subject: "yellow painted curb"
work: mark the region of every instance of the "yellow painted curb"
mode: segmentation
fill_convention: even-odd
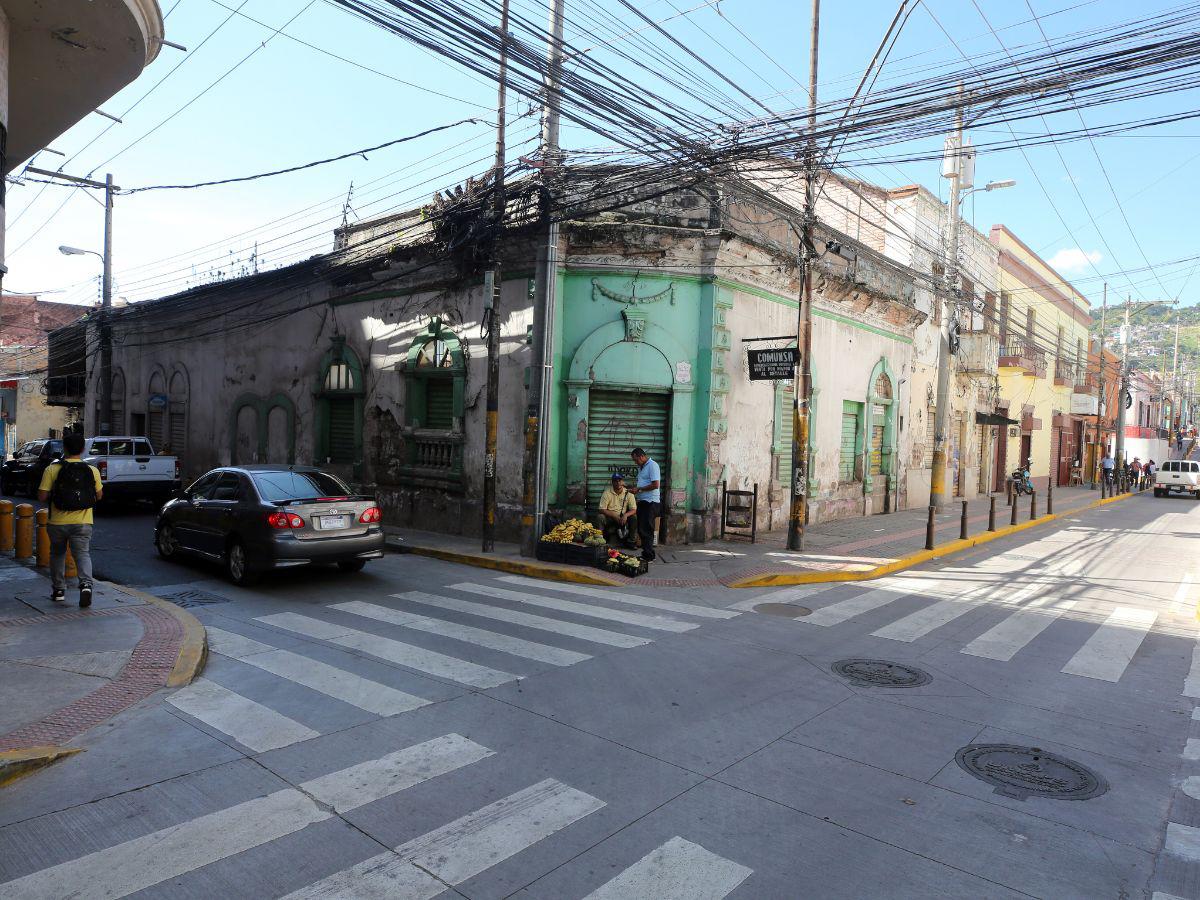
[[[1002,527],[993,532],[984,532],[973,537],[951,541],[932,550],[922,550],[877,567],[861,571],[846,571],[768,574],[739,580],[728,585],[733,588],[771,587],[824,583],[850,582],[870,580],[910,568],[925,562],[955,553],[1044,524],[1097,507],[1130,498],[1137,494],[1129,493],[1094,501],[1088,504],[1060,513],[1045,515],[1033,520]]]
[[[81,752],[83,748],[72,748],[47,745],[0,752],[0,787],[6,786],[22,777],[47,766],[62,758]]]
[[[500,571],[546,580],[601,586],[620,586],[619,582],[612,581],[574,569],[566,569],[530,562],[523,562],[474,554],[405,544],[402,548],[391,547],[392,549],[451,562]]]
[[[180,622],[184,630],[184,640],[167,682],[167,687],[178,687],[190,683],[203,668],[207,655],[207,635],[203,624],[184,608],[142,591],[123,585],[112,583],[112,587],[146,603],[162,609]]]

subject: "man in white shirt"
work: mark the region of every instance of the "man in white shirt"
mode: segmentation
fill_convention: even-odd
[[[659,465],[647,455],[640,446],[631,452],[632,459],[639,467],[636,484],[633,492],[637,495],[637,509],[638,533],[642,547],[642,558],[651,561],[656,558],[653,539],[656,520],[660,514],[661,504],[661,475]]]

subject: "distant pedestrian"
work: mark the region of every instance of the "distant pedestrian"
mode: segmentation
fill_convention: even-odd
[[[1155,476],[1158,469],[1157,465],[1153,459],[1150,459],[1146,464],[1143,471],[1147,487],[1153,487]]]
[[[1115,465],[1115,461],[1108,451],[1105,452],[1101,462],[1102,475],[1105,483],[1111,486],[1113,482],[1113,477]]]
[[[661,475],[659,465],[640,447],[632,450],[631,454],[632,458],[639,468],[634,492],[637,497],[637,511],[638,533],[642,546],[642,559],[650,561],[656,559],[654,544],[655,523],[660,513],[661,505]]]
[[[50,569],[52,585],[52,602],[64,601],[66,588],[65,567],[68,544],[74,557],[79,577],[79,607],[91,606],[93,589],[90,544],[93,527],[93,508],[102,496],[103,488],[99,470],[79,459],[85,445],[82,434],[74,433],[63,436],[64,458],[46,467],[38,492],[38,501],[49,502],[48,534],[50,541]]]

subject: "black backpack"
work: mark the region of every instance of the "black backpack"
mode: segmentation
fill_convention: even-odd
[[[91,466],[82,462],[60,462],[60,470],[51,490],[51,504],[60,511],[82,511],[95,506],[97,499],[94,475]]]

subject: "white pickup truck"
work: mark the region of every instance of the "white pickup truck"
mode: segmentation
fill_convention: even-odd
[[[1175,492],[1187,494],[1200,500],[1200,461],[1186,460],[1167,460],[1162,463],[1155,476],[1154,493],[1155,497],[1163,497]]]
[[[161,504],[180,489],[180,466],[177,457],[156,454],[147,438],[135,436],[100,436],[87,439],[81,459],[98,468],[103,484],[104,500],[112,502],[140,499],[148,499]]]

